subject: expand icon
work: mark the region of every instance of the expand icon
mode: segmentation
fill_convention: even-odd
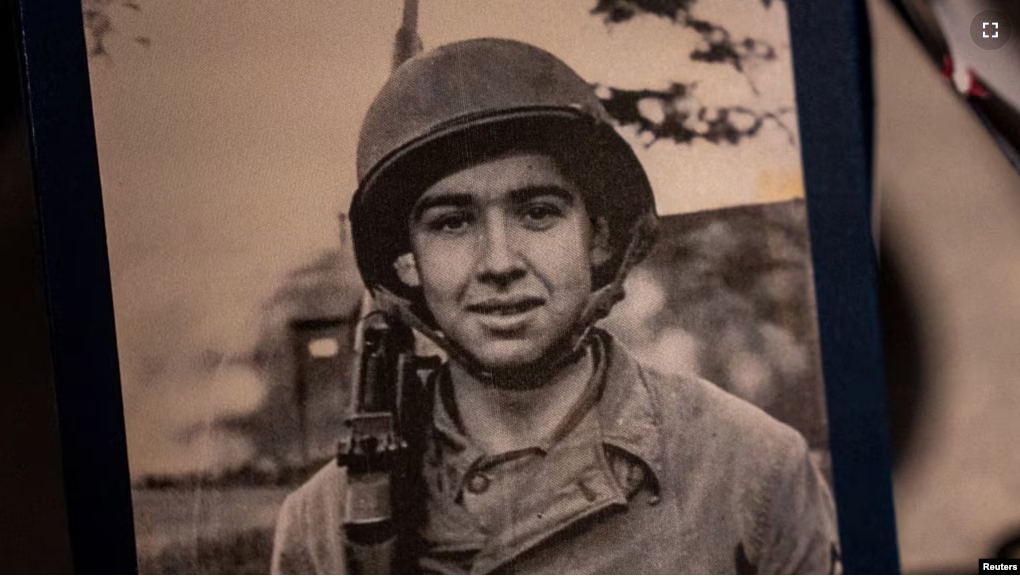
[[[1012,24],[1003,12],[992,10],[980,12],[972,21],[970,27],[970,34],[976,45],[985,50],[995,50],[1005,45],[1009,40],[1012,29]]]

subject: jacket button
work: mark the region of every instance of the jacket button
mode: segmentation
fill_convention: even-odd
[[[474,472],[469,478],[466,487],[468,491],[474,494],[480,494],[485,492],[489,487],[491,482],[489,477],[484,474],[479,472]]]

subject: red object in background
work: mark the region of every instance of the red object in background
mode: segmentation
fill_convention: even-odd
[[[987,90],[981,83],[975,74],[972,70],[968,70],[969,81],[969,85],[967,93],[970,96],[981,98],[986,98],[990,95]]]
[[[968,70],[968,87],[966,93],[967,96],[979,98],[987,98],[990,94],[977,77],[973,70]],[[954,65],[951,57],[949,54],[943,55],[942,75],[951,82],[954,69]]]

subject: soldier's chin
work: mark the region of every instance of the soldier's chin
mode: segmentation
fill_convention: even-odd
[[[475,361],[491,375],[492,382],[497,386],[514,389],[529,389],[542,387],[553,378],[553,372],[562,365],[553,361],[563,356],[559,346],[566,343],[558,343],[549,347],[526,346],[512,347],[508,346],[490,347],[484,350],[469,351]]]
[[[469,347],[469,352],[482,367],[493,374],[504,374],[519,371],[527,371],[542,359],[544,351],[528,345],[516,345],[508,343],[498,343],[472,350]]]

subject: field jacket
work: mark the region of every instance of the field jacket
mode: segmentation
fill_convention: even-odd
[[[812,462],[803,436],[750,404],[697,377],[661,374],[640,366],[624,348],[603,333],[605,352],[600,373],[604,381],[596,404],[562,440],[515,465],[525,471],[512,499],[482,523],[460,504],[468,493],[482,493],[489,480],[477,481],[479,457],[458,454],[448,462],[425,460],[426,478],[453,479],[442,491],[430,480],[429,522],[424,531],[429,550],[421,564],[428,573],[832,573],[840,567],[833,501],[824,479]],[[278,517],[272,561],[273,573],[344,573],[343,531],[346,473],[333,462],[286,499]],[[448,416],[437,401],[435,425],[441,431]],[[515,467],[489,476],[514,478]],[[429,443],[440,441],[437,431]]]

